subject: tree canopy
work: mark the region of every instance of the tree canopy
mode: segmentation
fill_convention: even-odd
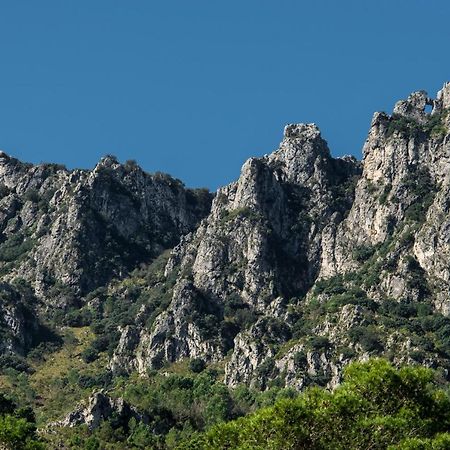
[[[375,359],[368,362],[351,364],[345,372],[343,384],[332,392],[319,388],[310,388],[297,398],[281,400],[271,407],[261,409],[248,416],[212,427],[208,432],[196,435],[179,446],[179,450],[222,449],[249,450],[330,449],[337,450],[360,449],[450,449],[450,408],[450,399],[445,390],[439,385],[437,375],[433,370],[420,367],[404,367],[397,369],[385,360]]]

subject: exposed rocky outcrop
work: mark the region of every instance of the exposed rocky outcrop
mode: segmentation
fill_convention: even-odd
[[[140,413],[121,398],[114,399],[102,392],[96,392],[90,396],[86,405],[80,405],[77,409],[70,413],[61,421],[53,423],[49,426],[57,426],[74,427],[78,425],[86,425],[91,430],[98,428],[102,422],[113,418],[117,426],[122,425],[127,426],[128,422],[133,418],[138,422],[148,423],[148,417]]]
[[[360,163],[353,157],[333,158],[316,124],[293,124],[286,126],[280,147],[270,155],[247,160],[237,181],[219,189],[213,200],[208,192],[187,190],[180,182],[167,176],[147,174],[131,162],[121,166],[113,157],[104,158],[93,171],[70,171],[51,165],[30,166],[1,155],[0,250],[4,282],[20,277],[30,284],[39,311],[76,306],[96,318],[96,332],[108,334],[113,352],[109,365],[114,374],[137,371],[142,375],[183,359],[196,358],[224,368],[224,380],[231,388],[243,383],[264,389],[274,384],[300,388],[315,383],[334,387],[340,381],[343,369],[350,360],[382,355],[397,363],[412,362],[440,368],[445,376],[450,370],[449,310],[450,202],[450,84],[446,83],[434,100],[421,90],[396,103],[392,114],[374,114]],[[1,306],[7,327],[17,330],[5,307]]]
[[[33,305],[24,309],[29,314],[38,314],[31,322],[37,322],[39,317],[52,317],[60,310],[64,311],[84,306],[86,294],[113,279],[123,278],[140,264],[150,262],[164,251],[178,243],[182,235],[189,233],[209,211],[212,197],[207,191],[186,189],[180,181],[159,173],[153,175],[143,172],[133,161],[122,165],[113,157],[109,156],[102,159],[93,170],[69,170],[53,164],[34,165],[22,163],[2,152],[0,156],[0,269],[3,281],[24,283],[32,290],[35,300]],[[23,352],[29,331],[24,320],[18,302],[0,303],[2,328],[8,337],[2,344],[2,353],[8,349]],[[16,336],[13,344],[11,336]]]
[[[53,307],[76,303],[79,297],[106,283],[114,277],[122,277],[141,262],[147,262],[159,255],[162,251],[177,244],[181,236],[193,230],[201,218],[209,212],[211,197],[207,191],[185,189],[181,182],[163,174],[149,175],[132,162],[122,165],[113,157],[104,157],[93,171],[81,170],[69,171],[60,166],[45,164],[35,166],[21,163],[3,153],[0,157],[0,179],[2,183],[2,197],[0,201],[0,226],[3,242],[0,249],[4,279],[22,278],[30,282],[39,296]]]
[[[179,274],[168,309],[158,317],[150,331],[143,330],[135,350],[136,360],[133,366],[143,373],[149,368],[155,368],[163,361],[173,362],[181,358],[201,357],[211,362],[221,359],[234,346],[233,339],[242,327],[235,315],[283,317],[288,301],[292,296],[305,294],[314,282],[320,267],[321,234],[328,221],[341,222],[351,205],[354,181],[360,173],[360,166],[354,158],[333,159],[317,127],[310,125],[288,125],[279,150],[263,159],[252,158],[244,164],[238,181],[219,190],[213,202],[211,213],[200,225],[196,232],[186,236],[175,249],[166,267],[167,277],[175,271]],[[120,347],[114,357],[114,369],[120,364]],[[245,337],[237,336],[238,341]],[[123,364],[129,366],[129,360]]]
[[[129,339],[129,329],[123,331],[121,343],[114,355],[112,368],[144,372],[165,362],[201,357],[211,363],[230,355],[225,371],[225,382],[233,387],[242,382],[264,386],[280,376],[285,384],[300,387],[320,378],[331,386],[339,382],[343,366],[354,358],[364,359],[375,353],[389,355],[399,363],[421,352],[421,348],[381,323],[388,321],[390,303],[394,309],[404,304],[428,302],[440,312],[448,313],[448,269],[448,182],[450,150],[448,141],[450,84],[446,84],[433,100],[422,90],[397,103],[392,114],[376,113],[373,118],[361,164],[352,158],[333,159],[315,124],[287,125],[279,150],[262,158],[252,158],[245,163],[238,181],[218,190],[211,212],[194,233],[185,236],[173,251],[166,268],[166,277],[176,277],[171,304],[153,323],[150,330],[142,328]],[[423,357],[429,365],[442,364],[442,355],[429,349]],[[338,278],[342,291],[334,294],[328,286],[319,296],[321,279],[330,285]],[[307,336],[296,331],[301,321],[306,322]],[[326,339],[321,342],[307,343],[314,335]],[[332,312],[331,303],[342,301]],[[394,354],[399,348],[404,352],[402,357]],[[433,105],[432,113],[426,111],[426,105]],[[314,313],[315,302],[322,313]]]

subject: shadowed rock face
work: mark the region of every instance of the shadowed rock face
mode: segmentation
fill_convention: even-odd
[[[61,166],[50,164],[33,165],[22,163],[2,152],[0,156],[0,269],[6,298],[0,305],[0,328],[6,332],[2,351],[23,353],[29,347],[31,330],[39,328],[40,316],[53,316],[59,311],[81,307],[85,302],[84,296],[95,288],[124,277],[141,263],[149,263],[166,249],[171,248],[179,242],[181,236],[194,230],[200,221],[210,210],[212,195],[205,190],[187,190],[180,181],[163,174],[149,175],[132,162],[122,165],[113,157],[104,157],[92,171],[82,170],[70,171]],[[16,298],[14,306],[8,306],[9,291],[15,291]],[[26,291],[27,302],[21,292]],[[21,283],[22,290],[14,286]],[[28,316],[24,320],[24,310]]]
[[[240,330],[226,318],[231,304],[262,318],[266,316],[280,319],[284,317],[289,299],[297,295],[305,295],[314,283],[320,269],[321,241],[324,228],[331,223],[337,224],[343,220],[352,204],[354,184],[361,171],[361,165],[353,158],[333,159],[316,125],[300,125],[286,126],[283,142],[277,151],[267,157],[250,159],[243,166],[239,180],[219,190],[213,202],[210,215],[201,224],[195,233],[186,236],[174,250],[166,268],[166,275],[180,272],[173,291],[173,299],[167,310],[157,318],[151,331],[141,330],[139,339],[127,329],[123,331],[121,342],[113,359],[112,368],[138,369],[142,374],[150,367],[157,367],[161,361],[175,361],[181,358],[200,357],[212,362],[221,360],[243,337],[234,338]],[[215,329],[211,336],[204,319],[205,314]],[[136,359],[122,358],[121,354],[130,354],[130,344]],[[286,341],[289,331],[276,338],[281,342]]]
[[[449,309],[450,202],[449,83],[433,99],[420,90],[395,105],[393,114],[375,113],[360,163],[352,157],[332,158],[316,124],[287,124],[280,147],[272,154],[247,160],[237,181],[219,189],[213,200],[208,192],[188,190],[178,181],[164,175],[148,175],[132,163],[121,165],[113,158],[104,158],[93,171],[70,171],[51,165],[29,166],[0,154],[0,178],[3,182],[0,219],[3,242],[0,246],[5,283],[20,277],[30,282],[40,310],[86,304],[86,293],[104,285],[108,296],[126,299],[131,287],[137,292],[135,320],[116,324],[121,336],[109,365],[113,372],[145,372],[185,358],[200,358],[209,363],[224,363],[226,384],[246,383],[263,388],[274,382],[299,388],[312,383],[336,385],[347,362],[379,354],[398,362],[415,362],[449,370],[450,350],[446,347],[444,326]],[[142,269],[138,276],[131,270],[151,261],[169,247],[173,250],[156,280]],[[100,313],[102,299],[94,300]],[[434,348],[429,339],[442,342]]]
[[[4,154],[0,156],[0,180],[2,188],[2,197],[0,201],[0,227],[3,244],[0,253],[4,280],[20,277],[31,283],[37,295],[54,306],[63,306],[90,291],[116,277],[123,277],[141,262],[149,262],[164,250],[177,244],[181,236],[195,229],[199,222],[209,211],[212,196],[205,190],[187,190],[181,182],[163,174],[148,175],[132,162],[121,166],[114,157],[106,157],[91,171],[76,170],[69,171],[60,166],[45,164],[36,166],[24,164]],[[59,288],[61,295],[54,295]],[[70,299],[70,293],[77,298]]]

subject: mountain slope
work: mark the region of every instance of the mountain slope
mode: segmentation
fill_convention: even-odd
[[[375,113],[364,149],[364,158],[361,164],[350,158],[333,159],[314,125],[287,125],[281,147],[271,155],[246,161],[238,181],[218,191],[210,213],[195,233],[185,237],[172,253],[166,268],[166,276],[176,277],[171,304],[147,328],[126,327],[113,360],[112,369],[137,370],[141,373],[184,358],[201,358],[210,363],[226,359],[225,380],[232,387],[243,381],[263,386],[270,380],[299,387],[311,382],[338,383],[342,366],[355,357],[364,358],[373,353],[389,355],[399,362],[415,360],[431,365],[447,367],[448,347],[445,335],[447,304],[448,285],[445,267],[448,175],[448,129],[449,85],[445,85],[434,101],[422,91],[396,104],[393,115]],[[432,113],[425,112],[426,104],[433,104]]]
[[[190,190],[168,175],[144,173],[133,161],[121,164],[113,157],[104,157],[92,171],[74,170],[47,164],[32,166],[0,154],[0,268],[2,276],[0,287],[1,368],[12,367],[30,382],[35,393],[23,393],[35,407],[44,393],[39,372],[53,373],[50,383],[71,397],[86,396],[86,386],[111,389],[114,399],[128,392],[122,380],[132,379],[140,385],[177,385],[182,390],[204,383],[227,405],[233,405],[244,384],[254,398],[242,409],[232,406],[213,417],[232,418],[250,409],[260,393],[285,388],[304,389],[307,385],[338,386],[345,366],[354,361],[381,355],[397,365],[405,363],[434,367],[447,379],[450,367],[449,282],[450,224],[450,86],[447,82],[434,100],[421,90],[396,104],[392,114],[375,113],[360,163],[353,157],[333,158],[316,124],[294,124],[286,126],[280,147],[268,156],[249,159],[242,168],[239,179],[212,195],[204,190]],[[164,426],[180,431],[181,416],[173,409]],[[53,356],[59,361],[68,353],[72,358],[70,370],[50,365]],[[193,427],[203,428],[208,419],[194,411]],[[202,372],[198,379],[177,379],[178,372]],[[90,329],[81,346],[72,330]],[[166,407],[160,401],[155,418]],[[69,404],[64,412],[81,409]]]
[[[28,312],[42,318],[59,320],[72,309],[81,307],[86,301],[85,295],[115,278],[121,278],[140,264],[150,262],[165,250],[174,246],[182,236],[195,228],[202,217],[208,213],[212,196],[205,190],[186,190],[181,182],[163,174],[148,175],[131,161],[121,166],[114,157],[105,157],[92,171],[78,170],[68,171],[63,167],[50,164],[33,165],[21,163],[3,153],[0,157],[1,198],[0,203],[0,268],[3,281],[13,286],[4,285],[5,293],[14,288],[18,297],[24,297],[17,285],[28,291]],[[17,315],[9,323],[22,321]],[[0,308],[8,308],[3,302]]]

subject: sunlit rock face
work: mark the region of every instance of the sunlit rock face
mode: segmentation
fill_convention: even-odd
[[[1,234],[0,255],[3,282],[23,299],[26,282],[35,303],[26,309],[39,318],[53,310],[89,309],[102,316],[104,303],[113,297],[131,302],[134,316],[112,324],[118,336],[108,365],[114,374],[136,371],[143,375],[184,359],[202,359],[206,364],[223,370],[224,382],[233,387],[241,383],[265,389],[274,383],[299,389],[314,383],[335,387],[340,381],[343,368],[351,361],[381,354],[397,362],[414,362],[449,370],[450,354],[430,344],[430,333],[439,332],[420,318],[449,315],[450,197],[450,155],[449,130],[450,86],[447,82],[434,99],[421,90],[396,103],[392,115],[380,112],[373,115],[361,162],[352,157],[333,158],[316,124],[287,124],[281,143],[272,154],[246,161],[237,180],[219,189],[214,196],[202,190],[188,190],[177,180],[162,174],[148,175],[132,162],[120,165],[114,157],[106,157],[91,171],[69,171],[56,165],[26,165],[0,152],[0,226]],[[10,331],[2,352],[27,347],[27,342],[14,340],[24,322],[19,312],[10,308],[13,295],[1,306],[2,326]],[[22,289],[12,285],[22,279]],[[171,248],[166,260],[160,257]]]

